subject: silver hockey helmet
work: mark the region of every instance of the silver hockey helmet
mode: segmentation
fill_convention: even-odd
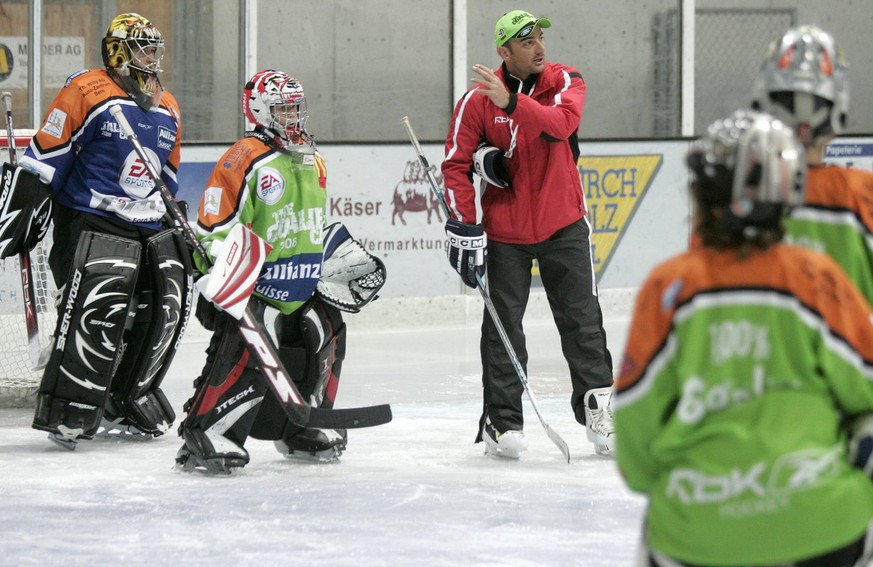
[[[307,140],[305,125],[308,115],[305,97],[301,83],[284,72],[273,70],[263,70],[252,76],[245,85],[242,97],[242,110],[248,121],[269,131],[279,145],[288,148],[299,145]]]
[[[796,129],[805,145],[811,145],[824,137],[840,133],[845,129],[849,104],[848,63],[843,53],[836,44],[832,35],[816,26],[805,25],[790,29],[771,45],[753,87],[753,107],[770,113]],[[807,135],[802,132],[801,128],[810,130]]]
[[[782,216],[784,209],[802,204],[804,196],[805,164],[803,147],[790,127],[770,114],[754,110],[738,110],[729,116],[712,123],[703,137],[694,144],[687,157],[687,163],[701,189],[699,199],[705,205],[724,206],[733,226],[740,228],[768,225]]]

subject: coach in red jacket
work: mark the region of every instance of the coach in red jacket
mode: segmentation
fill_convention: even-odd
[[[546,61],[543,29],[552,26],[550,21],[517,9],[502,16],[495,27],[495,43],[503,64],[496,71],[482,65],[474,65],[476,87],[467,92],[456,105],[445,146],[446,156],[442,165],[447,203],[453,216],[446,224],[449,260],[468,286],[477,287],[477,277],[487,273],[488,292],[523,366],[527,361],[522,320],[530,293],[532,260],[538,261],[541,277],[562,341],[562,350],[569,364],[573,393],[570,401],[577,421],[588,426],[588,435],[599,454],[610,454],[614,443],[610,401],[613,383],[611,357],[607,348],[594,277],[585,200],[576,163],[579,153],[577,134],[587,89],[580,73],[571,67]],[[523,386],[492,322],[486,312],[482,328],[481,352],[483,368],[484,409],[476,442],[486,441],[486,451],[515,459],[525,448],[522,408]],[[483,179],[478,194],[473,182],[473,172]]]

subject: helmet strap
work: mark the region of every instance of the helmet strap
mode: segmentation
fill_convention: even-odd
[[[245,133],[245,137],[252,137],[257,138],[272,148],[278,150],[284,150],[284,145],[279,143],[279,136],[259,125],[256,125],[254,130],[246,131]]]

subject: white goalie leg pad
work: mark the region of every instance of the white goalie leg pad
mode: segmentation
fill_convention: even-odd
[[[196,286],[204,297],[236,319],[241,319],[261,271],[264,262],[272,247],[242,224],[237,224],[229,232],[209,274],[198,280]]]
[[[358,241],[353,238],[342,223],[333,223],[326,228],[324,234],[324,257],[321,277],[317,285],[317,293],[326,302],[341,310],[354,313],[359,312],[362,307],[377,297],[377,293],[385,283],[386,271],[384,263],[378,258],[368,253]]]

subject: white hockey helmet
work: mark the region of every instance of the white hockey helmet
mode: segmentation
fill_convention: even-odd
[[[724,206],[729,225],[725,228],[743,230],[750,227],[767,227],[778,221],[786,209],[803,203],[805,187],[805,163],[803,147],[790,127],[778,119],[766,113],[752,110],[737,110],[732,114],[711,124],[703,137],[694,144],[687,157],[687,163],[701,189],[699,199],[706,206]]]
[[[306,141],[305,123],[308,117],[305,97],[301,83],[284,72],[269,69],[258,72],[247,81],[242,94],[242,108],[244,116],[252,123],[269,131],[279,145],[287,148],[298,145]]]
[[[753,87],[753,107],[770,113],[796,129],[806,145],[811,145],[824,137],[840,133],[845,129],[849,105],[848,64],[843,53],[836,44],[831,34],[815,26],[805,25],[790,29],[779,39],[772,43]],[[803,125],[810,133],[805,135],[798,129]]]

